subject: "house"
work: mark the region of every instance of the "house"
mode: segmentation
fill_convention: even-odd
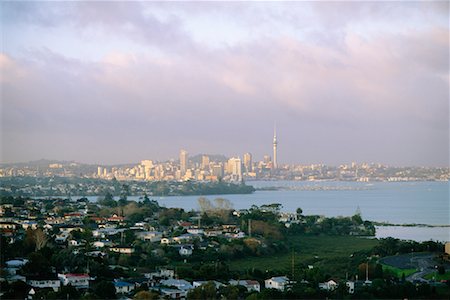
[[[157,289],[164,299],[168,298],[169,299],[185,299],[187,296],[187,290],[183,290],[168,288],[163,288],[165,287]]]
[[[331,279],[327,281],[322,283],[319,283],[319,288],[325,290],[329,291],[333,291],[338,287],[338,283],[337,280],[336,280]]]
[[[347,280],[346,285],[348,289],[348,293],[350,294],[354,294],[355,288],[355,282],[353,281],[348,281]]]
[[[65,274],[58,274],[58,277],[62,284],[65,286],[69,284],[74,287],[78,289],[85,289],[89,288],[89,283],[90,277],[88,274],[76,273],[69,273]]]
[[[118,280],[114,280],[114,282],[113,283],[117,294],[125,294],[129,293],[135,289],[135,285],[132,283],[126,281]]]
[[[192,284],[193,287],[195,288],[203,285],[208,283],[209,282],[213,282],[215,286],[216,289],[218,289],[223,286],[226,286],[222,283],[217,281],[194,281]]]
[[[161,242],[162,238],[162,233],[157,231],[142,231],[136,233],[136,237],[140,239],[145,241],[156,242]]]
[[[113,214],[111,217],[107,218],[107,221],[110,222],[117,222],[119,223],[124,221],[124,217],[122,216],[118,216],[117,214]]]
[[[24,220],[21,225],[24,230],[28,230],[26,229],[31,228],[32,230],[36,230],[38,227],[38,223],[35,221],[28,220]]]
[[[225,237],[232,239],[240,239],[245,238],[246,234],[244,232],[240,231],[236,233],[225,233]]]
[[[172,243],[172,239],[170,238],[162,238],[160,242],[162,244],[167,244],[165,245]]]
[[[102,228],[100,229],[94,230],[92,233],[94,238],[104,238],[107,236],[115,235],[125,230],[122,230],[114,228]]]
[[[204,229],[202,228],[190,228],[188,230],[187,228],[187,232],[190,234],[197,235],[203,235],[204,233]]]
[[[26,282],[26,277],[21,275],[16,274],[16,275],[11,276],[7,277],[7,281],[10,283],[12,282],[21,281]]]
[[[155,278],[162,278],[166,279],[173,278],[175,277],[175,273],[174,270],[169,269],[165,269],[163,268],[158,271],[144,274],[145,277],[151,280],[152,280]]]
[[[0,222],[0,228],[1,230],[6,229],[16,230],[18,226],[19,225],[13,222]]]
[[[6,266],[5,270],[8,274],[12,275],[16,275],[18,270],[25,266],[28,261],[28,259],[24,259],[15,259],[9,260],[5,262]]]
[[[166,280],[161,280],[160,284],[166,286],[171,287],[175,287],[180,290],[186,291],[191,289],[193,288],[192,284],[185,280],[181,279],[168,279]]]
[[[192,255],[193,251],[193,245],[181,245],[183,246],[179,247],[179,254],[182,256],[188,256]]]
[[[55,238],[55,242],[61,244],[66,243],[68,238],[69,238],[69,233],[65,232],[59,234],[57,234]]]
[[[289,282],[289,279],[285,276],[280,276],[276,277],[273,277],[269,279],[265,280],[265,288],[277,289],[278,290],[283,291],[287,290]]]
[[[81,227],[75,226],[66,226],[64,227],[60,227],[59,229],[61,233],[69,234],[72,231],[78,231],[82,232],[85,230]]]
[[[195,235],[189,234],[182,234],[182,235],[175,237],[172,238],[173,241],[179,243],[183,243],[188,242],[192,240],[193,240],[194,236]]]
[[[249,292],[254,291],[260,292],[260,285],[258,281],[252,280],[230,280],[229,283],[231,285],[240,285],[245,287]]]
[[[107,253],[100,251],[97,250],[95,251],[86,252],[85,255],[89,257],[99,258],[103,258],[107,256]]]
[[[134,253],[134,248],[130,247],[113,247],[109,249],[110,251],[123,254],[130,254]]]
[[[22,267],[27,263],[30,262],[26,259],[12,259],[14,260],[9,260],[5,262],[7,268],[14,268],[18,269]]]
[[[52,275],[42,276],[28,277],[26,283],[27,281],[27,284],[35,288],[51,288],[56,292],[60,288],[61,284],[61,282],[56,274],[50,274]]]
[[[94,247],[99,248],[109,247],[113,246],[113,243],[109,240],[101,240],[99,241],[95,241],[93,244]]]
[[[183,229],[187,229],[191,227],[193,224],[190,222],[180,221],[178,222],[179,226],[183,227]]]
[[[207,230],[204,232],[205,236],[210,237],[214,237],[219,236],[223,234],[223,231],[222,230],[218,230],[210,229],[212,230]]]
[[[85,245],[85,241],[80,241],[73,239],[71,240],[69,240],[68,245],[71,246],[76,247],[83,246]]]

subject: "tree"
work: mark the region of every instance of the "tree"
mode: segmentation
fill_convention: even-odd
[[[43,274],[50,273],[51,269],[51,267],[50,263],[47,258],[43,256],[40,252],[32,252],[29,257],[29,261],[23,268],[24,271],[29,274]]]
[[[297,214],[297,218],[301,218],[303,211],[300,207],[298,208],[297,208],[296,212]]]
[[[115,299],[116,295],[115,288],[113,283],[109,281],[101,281],[95,285],[94,288],[94,293],[102,299]]]
[[[190,299],[216,299],[216,288],[214,282],[211,281],[198,287],[190,290],[188,293],[187,298]]]
[[[210,200],[204,197],[200,197],[199,199],[198,197],[198,202],[200,209],[202,213],[210,212],[211,211],[213,206]]]
[[[158,294],[154,292],[144,291],[139,291],[134,295],[133,299],[138,300],[155,300],[159,298],[159,296]]]

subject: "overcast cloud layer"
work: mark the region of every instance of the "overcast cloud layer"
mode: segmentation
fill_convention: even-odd
[[[1,162],[27,161],[42,158],[72,160],[91,163],[111,163],[134,162],[144,159],[164,160],[177,156],[180,148],[196,153],[221,153],[229,156],[252,152],[257,160],[270,153],[274,121],[278,129],[280,162],[339,164],[352,161],[380,162],[395,165],[448,166],[449,157],[449,2],[360,2],[221,3],[207,2],[186,3],[90,2],[1,2],[3,48],[0,58],[1,82]]]

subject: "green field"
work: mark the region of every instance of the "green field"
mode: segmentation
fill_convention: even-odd
[[[295,261],[296,265],[301,264],[312,265],[315,267],[320,267],[326,269],[331,272],[336,272],[340,275],[346,275],[342,274],[348,265],[350,255],[357,251],[370,249],[378,244],[378,240],[351,236],[311,236],[303,235],[301,236],[289,237],[289,241],[293,246],[295,253]],[[263,270],[290,270],[292,261],[292,252],[269,256],[255,257],[230,261],[230,268],[233,270],[244,270],[253,268]]]
[[[450,271],[447,271],[447,272],[443,274],[439,274],[435,273],[428,274],[424,277],[427,279],[431,279],[436,278],[434,279],[438,281],[443,280],[450,280]]]
[[[394,273],[397,277],[401,278],[403,273],[405,276],[406,277],[418,271],[415,269],[404,269],[398,268],[384,264],[382,264],[383,268],[383,270],[388,270]]]

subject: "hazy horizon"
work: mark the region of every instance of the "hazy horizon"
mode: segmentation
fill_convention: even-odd
[[[34,161],[42,158],[108,165],[147,159],[162,161],[178,157],[179,149],[185,149],[190,153],[214,153],[237,157],[248,151],[259,161],[265,154],[272,155],[273,126],[277,124],[279,164],[313,162],[335,165],[352,162],[374,162],[397,166],[449,166],[449,2],[234,2],[1,2],[2,51],[0,55],[1,89],[1,163]]]

